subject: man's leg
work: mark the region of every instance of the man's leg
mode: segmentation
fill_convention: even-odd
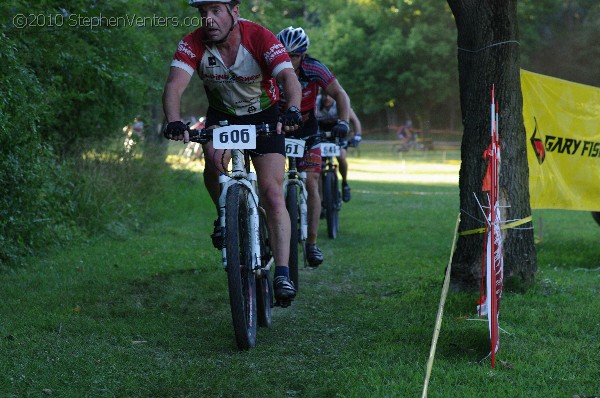
[[[347,175],[348,171],[347,154],[346,149],[341,149],[340,152],[340,156],[337,157],[338,164],[339,166],[339,171],[342,178],[342,184],[347,184]]]
[[[275,263],[277,265],[287,266],[289,258],[290,223],[289,216],[285,204],[285,200],[283,192],[283,182],[285,170],[285,157],[279,154],[269,153],[253,159],[253,161],[257,174],[260,198],[266,212],[270,239],[273,251]]]
[[[283,307],[287,307],[296,294],[295,288],[289,279],[289,267],[290,223],[289,214],[286,208],[283,190],[283,182],[285,171],[285,157],[277,153],[269,153],[258,157],[254,157],[253,161],[257,176],[261,202],[266,211],[269,236],[275,263],[274,291],[277,303]]]
[[[220,226],[219,219],[219,201],[220,191],[219,176],[225,171],[230,159],[230,151],[216,150],[212,147],[212,143],[210,142],[204,145],[203,150],[206,155],[204,174],[204,183],[215,206],[217,214],[217,217],[214,223],[214,228],[211,237],[214,248],[221,249],[223,246],[223,233]]]
[[[205,155],[205,168],[203,173],[205,186],[218,210],[218,204],[220,193],[219,177],[225,170],[230,160],[231,156],[230,151],[225,151],[225,155],[223,150],[216,150],[212,147],[212,143],[210,142],[203,146],[203,150]]]
[[[308,230],[307,243],[315,244],[318,236],[319,218],[321,207],[321,198],[319,192],[319,181],[320,173],[311,172],[307,172],[307,179],[306,184],[308,200],[307,206],[308,210]]]
[[[307,207],[308,209],[308,234],[306,242],[306,250],[307,260],[310,266],[315,267],[319,265],[323,262],[323,255],[319,248],[315,245],[317,240],[321,208],[321,199],[319,193],[319,184],[320,172],[307,172],[307,179],[306,184],[308,199]]]

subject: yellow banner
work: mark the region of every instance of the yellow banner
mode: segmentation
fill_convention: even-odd
[[[530,176],[531,208],[546,208],[593,211],[600,211],[600,89],[521,70],[521,84],[523,96],[523,114],[527,138],[527,150]]]

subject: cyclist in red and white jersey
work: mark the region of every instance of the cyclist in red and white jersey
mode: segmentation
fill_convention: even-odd
[[[310,43],[309,37],[302,28],[288,27],[277,34],[277,37],[285,47],[289,55],[298,79],[302,87],[302,94],[301,109],[303,124],[301,129],[287,134],[306,139],[308,148],[303,159],[298,164],[298,171],[307,171],[308,213],[308,231],[306,243],[306,253],[308,264],[314,268],[323,262],[324,256],[316,244],[320,217],[321,202],[318,185],[321,168],[321,151],[319,146],[318,129],[315,106],[318,93],[322,89],[336,99],[339,117],[332,128],[332,132],[343,139],[349,132],[350,101],[348,96],[336,78],[324,64],[306,53]],[[282,103],[286,103],[290,98],[285,87],[283,87]]]
[[[202,80],[209,104],[206,114],[205,126],[213,127],[225,120],[232,124],[253,124],[282,122],[284,131],[292,131],[301,125],[300,103],[301,89],[286,50],[270,31],[260,25],[240,18],[238,0],[189,0],[190,5],[198,8],[204,25],[184,37],[179,43],[173,59],[163,95],[163,107],[169,123],[164,133],[166,138],[187,142],[189,138],[188,126],[181,121],[180,108],[181,98],[195,71]],[[274,292],[277,299],[288,302],[295,297],[296,291],[289,278],[288,264],[289,256],[290,224],[281,187],[285,172],[285,145],[283,133],[267,137],[257,137],[257,148],[252,153],[253,163],[257,174],[260,196],[267,212],[267,220],[275,262]],[[206,164],[204,175],[204,182],[217,209],[220,190],[218,178],[230,160],[230,154],[222,150],[215,150],[210,142],[204,145]],[[286,110],[281,118],[278,106],[279,90],[277,82],[286,90],[288,100]],[[221,249],[224,235],[216,221],[212,237],[214,246]]]

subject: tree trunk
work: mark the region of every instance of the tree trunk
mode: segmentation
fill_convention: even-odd
[[[487,162],[482,156],[490,143],[490,109],[492,85],[495,85],[496,99],[499,105],[499,139],[501,150],[499,201],[502,207],[502,220],[519,220],[531,215],[529,191],[529,174],[526,151],[526,137],[522,114],[523,103],[520,82],[520,68],[519,45],[517,41],[517,0],[447,0],[455,17],[458,34],[458,54],[460,98],[464,131],[461,148],[461,167],[459,176],[461,221],[458,231],[466,231],[484,227],[485,216],[480,209],[475,197],[483,204],[488,204],[481,190]],[[528,223],[514,229],[503,229],[504,245],[504,274],[507,287],[526,288],[533,280],[537,265],[532,225]],[[468,291],[478,289],[481,278],[482,257],[484,244],[484,235],[480,233],[459,237],[452,264],[451,285],[454,290]]]

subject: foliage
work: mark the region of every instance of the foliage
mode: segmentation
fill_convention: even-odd
[[[266,25],[272,27],[268,20],[274,18],[277,22],[284,16],[293,15],[295,19],[287,18],[295,24],[307,28],[311,38],[311,54],[326,63],[334,72],[350,95],[354,107],[362,116],[379,115],[395,123],[407,117],[413,117],[421,127],[434,126],[444,129],[451,125],[459,102],[456,51],[456,30],[453,17],[446,3],[428,0],[419,2],[405,1],[340,0],[321,2],[307,0],[295,3],[297,8],[291,10],[288,3],[281,5],[279,14],[274,10],[261,14]],[[580,0],[568,2],[557,0],[524,0],[519,3],[520,40],[523,66],[531,70],[594,85],[599,85],[596,71],[600,68],[596,42],[599,5],[592,0]],[[252,9],[270,9],[271,3],[254,0]],[[290,23],[278,23],[277,30]]]
[[[124,17],[123,6],[126,2],[121,1],[98,4],[86,1],[71,1],[59,8],[50,1],[43,1],[32,5],[19,2],[10,10],[12,15],[43,15],[43,19],[31,21],[31,25],[24,28],[8,25],[6,34],[17,43],[21,64],[29,68],[36,77],[49,111],[37,120],[46,133],[46,137],[61,153],[77,149],[88,139],[96,139],[116,131],[145,107],[151,97],[158,97],[161,87],[157,78],[165,68],[155,60],[161,58],[154,46],[157,40],[147,27],[130,26],[126,18],[111,23],[110,18]],[[130,17],[142,10],[140,2],[129,2],[127,12]]]
[[[428,120],[432,109],[448,100],[453,95],[457,97],[457,72],[455,52],[455,38],[452,18],[447,6],[434,2],[356,1],[347,1],[347,5],[328,15],[321,28],[311,29],[315,52],[333,66],[336,75],[351,97],[354,107],[366,113],[378,112],[385,107],[395,108],[403,116],[420,115],[423,120]]]
[[[577,0],[564,2],[545,0],[543,5],[536,1],[524,1],[520,11],[520,27],[526,31],[525,39],[522,43],[525,56],[523,64],[525,68],[535,72],[584,84],[600,87],[600,74],[596,71],[600,70],[600,48],[597,43],[600,29],[600,4],[593,0]]]
[[[184,24],[184,18],[197,16],[186,0],[171,2],[157,0],[7,0],[0,3],[0,241],[3,261],[76,235],[75,225],[94,231],[110,224],[107,213],[99,217],[78,216],[94,201],[100,210],[117,209],[111,205],[102,206],[102,201],[120,196],[110,190],[95,187],[89,182],[95,180],[78,174],[77,169],[90,171],[100,182],[96,187],[109,185],[107,174],[96,169],[102,163],[110,171],[116,165],[88,160],[90,164],[81,164],[82,155],[92,151],[100,153],[122,136],[121,127],[137,116],[143,118],[150,132],[162,120],[161,91],[179,38],[197,27]],[[414,118],[416,126],[446,128],[457,118],[458,90],[454,22],[445,2],[426,0],[283,0],[278,2],[264,0],[241,1],[241,16],[256,21],[276,32],[287,26],[302,26],[308,30],[312,40],[310,53],[328,65],[349,93],[366,129],[396,123],[408,116]],[[597,40],[599,6],[596,0],[523,0],[519,2],[521,45],[525,69],[599,86],[597,70],[600,70]],[[185,94],[181,112],[186,116],[201,116],[207,107],[200,80],[195,77]],[[29,17],[30,26],[18,28],[15,18],[19,13]],[[120,18],[117,24],[110,24],[108,18]],[[103,18],[101,26],[90,26]]]
[[[46,142],[36,121],[37,117],[48,112],[49,106],[39,100],[43,94],[36,76],[21,64],[16,42],[4,34],[0,34],[0,121],[0,201],[0,263],[11,261],[55,239],[60,235],[67,237],[70,222],[69,218],[73,204],[69,197],[69,185],[65,177],[65,171],[63,166],[54,154],[51,146]]]
[[[121,187],[123,193],[128,194],[128,188],[108,180],[97,180],[91,176],[81,177],[87,169],[78,162],[82,153],[95,146],[100,152],[108,140],[116,140],[122,133],[120,128],[137,115],[149,119],[149,111],[158,100],[175,45],[184,32],[183,28],[153,26],[154,20],[146,19],[136,23],[134,17],[165,16],[184,18],[190,10],[185,4],[175,5],[160,2],[116,1],[101,4],[94,1],[66,1],[60,7],[53,1],[26,2],[13,0],[0,4],[0,21],[3,33],[0,42],[0,115],[3,122],[0,126],[0,176],[1,186],[0,262],[16,260],[24,254],[68,239],[79,232],[73,228],[76,222],[86,231],[96,231],[105,224],[92,226],[90,221],[98,219],[88,215],[81,218],[81,211],[92,201],[105,217],[121,219],[126,215],[117,213],[107,215],[108,209],[115,210],[107,202],[120,199],[119,193],[103,196],[96,195],[108,191],[107,187]],[[110,23],[112,17],[119,18],[118,23]],[[99,189],[84,192],[92,187]],[[25,21],[28,26],[19,26]],[[100,22],[100,26],[91,25]]]
[[[134,153],[130,155],[129,159],[118,156],[123,154],[116,151],[99,153],[91,151],[73,163],[75,187],[73,191],[73,198],[76,204],[74,211],[74,219],[88,231],[95,235],[107,233],[118,237],[131,231],[140,231],[141,227],[147,222],[147,211],[148,201],[164,188],[164,173],[167,168],[163,158],[146,153],[143,157],[135,155],[135,148]]]

